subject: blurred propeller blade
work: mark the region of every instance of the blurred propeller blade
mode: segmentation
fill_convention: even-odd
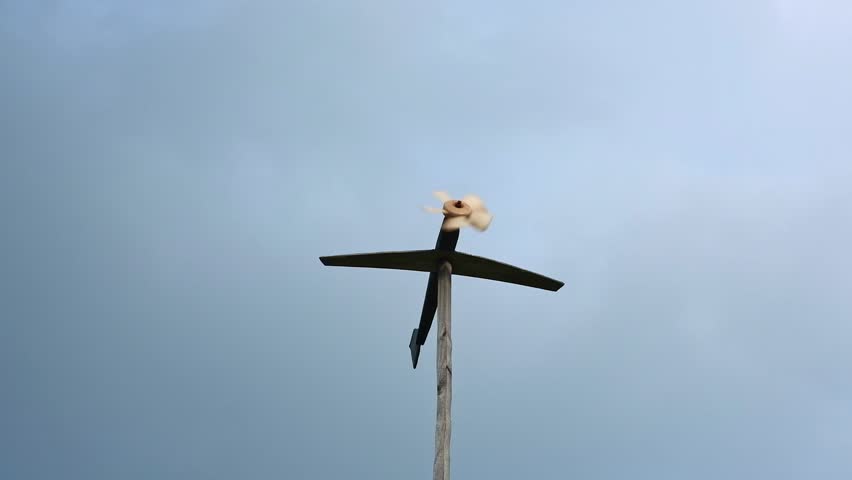
[[[424,207],[424,210],[431,213],[441,213],[446,216],[441,227],[443,231],[451,231],[458,230],[466,226],[472,226],[480,231],[486,231],[492,221],[493,217],[487,210],[483,201],[480,197],[474,194],[468,194],[460,200],[469,208],[470,213],[463,216],[458,216],[459,213],[468,211],[464,209],[457,211],[460,207],[446,208]],[[444,204],[454,199],[445,191],[436,191],[432,194]]]
[[[489,226],[493,218],[491,214],[484,210],[474,210],[468,218],[470,224],[475,228],[480,231],[485,231]]]
[[[462,202],[468,204],[474,211],[478,210],[485,209],[484,203],[480,197],[473,194],[469,194],[462,198]]]
[[[432,194],[437,198],[443,203],[445,203],[451,200],[452,200],[452,198],[447,192],[443,191],[437,191]]]

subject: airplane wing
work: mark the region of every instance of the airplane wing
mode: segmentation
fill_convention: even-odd
[[[371,268],[393,269],[428,272],[435,271],[438,258],[435,250],[418,250],[414,251],[381,252],[373,253],[355,254],[319,257],[324,266],[337,266]]]
[[[320,257],[321,262],[327,266],[337,266],[394,269],[427,272],[436,271],[441,261],[445,260],[451,262],[453,274],[499,281],[552,291],[558,291],[564,284],[563,282],[501,262],[460,252],[436,250],[425,250],[369,253]]]
[[[510,265],[486,258],[458,252],[452,252],[448,259],[452,266],[452,274],[494,280],[557,292],[564,284],[563,282],[529,271]]]

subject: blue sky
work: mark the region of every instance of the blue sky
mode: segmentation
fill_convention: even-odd
[[[511,263],[566,281],[557,294],[461,277],[454,280],[454,382],[452,471],[455,478],[844,479],[852,476],[851,349],[852,221],[852,8],[838,0],[583,2],[375,2],[333,2],[0,2],[0,123],[0,200],[3,216],[0,360],[0,477],[18,479],[431,478],[435,406],[434,341],[427,341],[418,371],[411,371],[407,343],[418,319],[426,277],[417,273],[322,268],[318,255],[432,247],[440,219],[421,212],[434,189],[481,194],[496,217],[488,232],[463,231],[458,249]]]

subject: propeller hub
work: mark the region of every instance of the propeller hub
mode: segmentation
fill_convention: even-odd
[[[447,216],[469,216],[472,212],[472,208],[461,200],[450,200],[445,202],[443,206]]]

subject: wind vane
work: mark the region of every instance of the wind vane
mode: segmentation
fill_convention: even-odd
[[[437,357],[438,395],[436,433],[436,451],[433,469],[433,480],[449,480],[450,413],[452,384],[451,294],[451,278],[452,274],[517,284],[557,292],[565,283],[520,268],[493,260],[463,253],[455,250],[461,227],[472,226],[480,231],[486,231],[493,218],[479,197],[471,194],[459,200],[452,199],[446,192],[434,192],[435,196],[444,203],[441,209],[426,207],[427,211],[444,214],[444,218],[435,248],[430,250],[383,252],[319,257],[325,266],[338,266],[392,269],[429,272],[429,276],[419,326],[412,331],[409,345],[413,367],[417,366],[421,347],[425,343],[437,309],[439,323]]]

